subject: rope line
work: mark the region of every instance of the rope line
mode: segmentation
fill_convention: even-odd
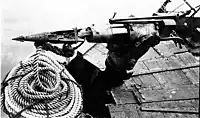
[[[17,118],[15,117],[22,118],[71,118],[78,117],[82,110],[83,105],[82,104],[82,91],[81,87],[63,66],[61,65],[43,50],[41,48],[37,48],[36,53],[29,56],[23,61],[22,61],[11,70],[8,74],[4,81],[2,82],[1,95],[2,108],[3,108],[5,113],[9,115],[10,118]]]

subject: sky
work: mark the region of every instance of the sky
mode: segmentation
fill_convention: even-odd
[[[95,24],[95,27],[100,30],[104,28],[108,23],[109,18],[113,16],[114,12],[118,12],[117,13],[116,17],[125,17],[131,14],[138,16],[151,14],[156,11],[161,4],[162,4],[163,0],[157,0],[153,3],[149,0],[140,0],[136,2],[136,0],[127,0],[123,1],[117,0],[69,0],[71,1],[65,0],[3,0],[2,9],[2,15],[1,21],[2,25],[1,48],[1,61],[2,63],[1,68],[2,76],[6,74],[4,73],[9,70],[10,66],[12,67],[17,63],[25,58],[29,53],[34,51],[33,43],[24,43],[13,41],[11,39],[18,36],[50,31],[63,30],[71,29],[75,27],[80,28],[84,28]],[[3,63],[9,59],[9,65]]]
[[[116,18],[119,17],[126,17],[130,15],[141,16],[151,16],[161,5],[165,0],[1,0],[1,13],[0,11],[1,19],[1,43],[1,78],[5,76],[5,73],[11,69],[15,65],[20,61],[24,59],[29,54],[34,51],[33,43],[24,43],[13,41],[11,39],[18,36],[50,31],[65,30],[71,29],[75,27],[80,28],[85,28],[94,24],[97,30],[101,30],[108,25],[108,20],[113,16],[114,12],[117,12]],[[172,1],[167,8],[172,10],[183,2],[183,0],[170,0]],[[187,0],[193,6],[200,5],[200,0]],[[179,9],[189,9],[188,5],[184,5]]]

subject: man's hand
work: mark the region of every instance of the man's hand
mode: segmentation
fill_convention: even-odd
[[[93,34],[93,32],[91,28],[89,27],[85,29],[83,29],[79,32],[78,33],[78,37],[82,38],[86,38],[86,40],[90,40],[88,39],[92,38]]]

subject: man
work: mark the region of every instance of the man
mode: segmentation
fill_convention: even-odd
[[[159,34],[155,29],[154,25],[150,24],[144,25],[132,25],[130,28],[130,33],[114,33],[110,32],[102,33],[97,33],[88,28],[79,32],[78,37],[85,38],[89,41],[100,42],[107,42],[108,46],[107,47],[109,51],[108,56],[105,62],[106,67],[105,71],[100,71],[94,66],[84,59],[82,54],[78,53],[75,56],[74,49],[69,45],[63,45],[63,48],[61,49],[48,43],[35,42],[35,46],[37,50],[36,53],[26,59],[11,70],[3,83],[2,92],[4,104],[4,110],[11,117],[17,117],[21,116],[26,117],[34,116],[36,117],[45,116],[50,117],[61,116],[60,113],[65,116],[65,115],[73,117],[69,115],[79,116],[79,110],[82,111],[82,93],[81,88],[83,91],[83,113],[90,114],[89,116],[104,118],[105,117],[109,117],[108,109],[105,105],[108,101],[107,91],[114,87],[119,86],[123,84],[123,80],[128,79],[128,75],[133,73],[131,71],[138,59],[144,55],[149,49],[149,48],[154,46],[160,42]],[[74,59],[64,66],[67,68],[65,69],[54,59],[47,55],[44,50],[51,51],[57,54],[68,58],[74,55]],[[72,82],[74,84],[68,84]]]
[[[111,89],[113,87],[119,86],[123,84],[123,80],[128,79],[128,75],[131,74],[131,71],[134,66],[139,58],[143,56],[149,49],[149,48],[154,46],[160,42],[159,35],[152,24],[146,25],[133,25],[129,36],[127,33],[123,34],[113,34],[109,32],[103,34],[94,32],[89,28],[78,33],[79,37],[84,37],[89,41],[96,40],[94,41],[101,40],[106,40],[108,45],[107,47],[109,51],[108,56],[105,63],[106,67],[105,71],[101,71],[96,74],[92,76],[94,72],[84,63],[86,63],[81,54],[79,53],[66,67],[79,84],[81,84],[83,88],[83,112],[88,113],[93,116],[102,117],[109,117],[108,109],[105,105],[108,97],[106,91]],[[59,54],[63,56],[69,57],[69,53],[73,55],[73,50],[69,50],[72,49],[64,46],[62,49],[55,48],[62,53]],[[44,49],[53,51],[54,53],[56,49],[49,44],[44,44]],[[91,83],[91,76],[93,77],[93,81]]]

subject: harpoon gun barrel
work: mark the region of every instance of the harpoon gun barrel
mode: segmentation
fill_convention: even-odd
[[[157,16],[143,17],[132,17],[128,18],[116,19],[109,19],[109,23],[112,24],[116,24],[121,23],[122,24],[128,22],[126,23],[134,22],[132,23],[137,22],[135,23],[142,22],[146,22],[150,21],[151,23],[151,21],[155,22],[159,21],[163,19],[176,19],[177,17],[178,16],[170,15],[168,16]]]
[[[47,32],[41,33],[25,36],[20,36],[12,39],[12,40],[24,42],[24,41],[39,42],[44,42],[57,43],[55,44],[62,43],[71,44],[79,42],[84,42],[84,39],[80,38],[76,35],[76,33],[70,31],[72,30],[67,30],[62,32],[61,31],[53,32]]]
[[[191,10],[188,10],[182,13],[183,14],[176,15],[172,15],[158,16],[142,17],[134,17],[114,19],[115,18],[109,19],[109,23],[112,24],[125,24],[129,23],[136,24],[146,24],[150,23],[161,22],[165,20],[172,20],[177,21],[181,18],[185,18],[185,16],[190,14],[191,12]]]

